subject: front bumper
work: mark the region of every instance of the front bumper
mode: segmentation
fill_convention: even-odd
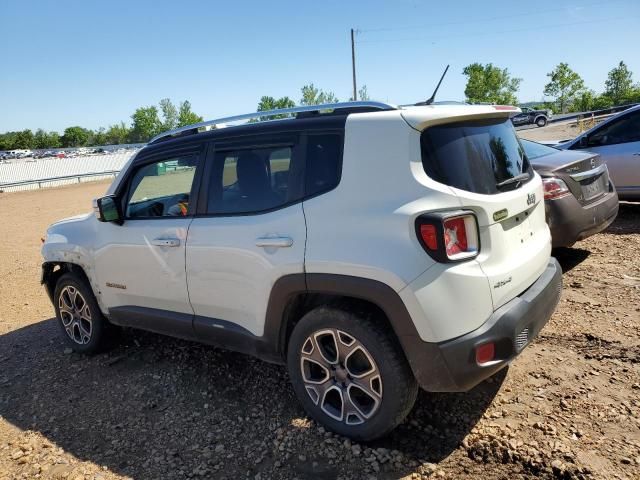
[[[552,236],[552,248],[570,247],[577,241],[581,240],[604,230],[615,220],[618,212],[618,197],[616,191],[612,190],[596,201],[583,207],[572,194],[559,198],[545,201],[547,220]]]
[[[406,353],[416,378],[421,387],[427,391],[448,392],[467,391],[504,367],[519,354],[522,350],[539,332],[548,321],[559,301],[562,285],[562,275],[561,266],[552,257],[542,275],[524,292],[495,311],[483,325],[474,331],[452,340],[438,343],[431,343],[418,340],[404,345]],[[488,342],[495,342],[495,361],[480,365],[476,363],[475,352],[476,347]]]

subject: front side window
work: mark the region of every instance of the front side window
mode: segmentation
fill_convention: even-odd
[[[215,156],[213,176],[210,182],[207,213],[216,214],[248,214],[271,210],[284,205],[291,201],[292,190],[291,169],[293,161],[293,146],[278,146],[271,147],[218,151]]]
[[[438,125],[425,129],[421,136],[422,161],[425,172],[432,179],[443,184],[471,192],[483,194],[494,194],[518,188],[523,182],[509,180],[524,173],[529,173],[529,178],[533,178],[532,171],[524,151],[517,138],[510,120],[502,118],[491,118]]]
[[[196,154],[169,158],[142,166],[134,173],[129,186],[129,192],[125,210],[125,216],[130,219],[141,218],[168,217],[177,217],[186,216],[189,209],[190,196],[198,158]]]

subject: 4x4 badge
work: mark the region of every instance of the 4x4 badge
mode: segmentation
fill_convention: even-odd
[[[527,205],[531,205],[535,203],[536,199],[535,193],[531,193],[527,195]]]

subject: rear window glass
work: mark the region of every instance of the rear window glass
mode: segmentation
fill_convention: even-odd
[[[422,160],[425,172],[435,181],[470,192],[485,194],[493,194],[515,189],[533,177],[528,160],[509,119],[500,118],[452,123],[427,128],[421,135]],[[529,173],[529,178],[519,182],[509,180],[524,173]]]
[[[520,141],[524,149],[526,156],[528,160],[532,160],[546,156],[555,153],[559,151],[558,149],[534,142],[529,140],[521,139]]]

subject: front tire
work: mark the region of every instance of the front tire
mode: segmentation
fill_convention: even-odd
[[[292,333],[288,347],[287,361],[291,379],[296,395],[309,415],[332,431],[359,441],[371,440],[386,435],[404,420],[414,405],[418,389],[417,383],[401,350],[381,323],[361,315],[357,315],[337,308],[319,307],[307,313],[298,323]]]
[[[109,339],[112,328],[100,310],[91,289],[81,277],[73,273],[64,273],[57,282],[54,293],[54,307],[58,323],[62,331],[65,342],[73,351],[85,354],[92,354],[103,350],[109,343]]]

